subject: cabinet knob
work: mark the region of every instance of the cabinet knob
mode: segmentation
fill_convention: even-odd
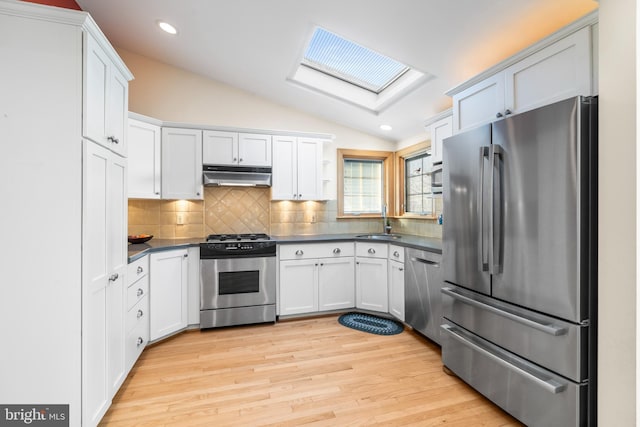
[[[137,274],[141,274],[144,271],[142,266],[138,266],[137,269]]]
[[[499,112],[496,114],[496,118],[500,118],[504,116],[503,115],[501,112]]]
[[[373,254],[377,253],[376,252],[373,248],[369,248],[368,251],[368,253]]]
[[[301,250],[296,250],[295,255],[302,255],[305,253]]]
[[[298,194],[298,198],[301,199],[302,198],[302,194]]]
[[[233,161],[233,162],[237,162],[238,161],[236,156],[235,158],[234,156]]]
[[[139,297],[143,295],[144,293],[144,291],[140,288],[138,288],[136,295]]]
[[[341,249],[339,248],[335,248],[333,251],[334,254],[339,254],[341,253]]]
[[[109,277],[109,281],[113,282],[117,280],[119,276],[119,275],[120,274],[116,273],[114,274]]]
[[[394,251],[393,256],[397,258],[398,256],[399,258],[399,254],[398,251]]]
[[[404,268],[400,268],[397,270],[401,271],[404,271]]]
[[[293,194],[293,198],[294,200],[297,199],[297,195],[295,194]]]
[[[142,337],[138,337],[137,341],[136,342],[137,346],[139,346],[143,344],[144,343],[144,339]]]
[[[155,192],[156,195],[160,195],[160,192]]]
[[[320,266],[323,266],[325,264],[321,263],[320,262]]]
[[[183,257],[186,258],[188,257],[188,253],[186,254],[184,254]]]
[[[239,162],[243,162],[243,158],[241,158],[240,157]]]
[[[201,196],[199,195],[202,193],[198,192],[196,194],[197,196]]]
[[[509,115],[513,113],[511,111],[510,109],[506,109],[505,111],[505,115]]]
[[[139,318],[143,317],[144,314],[142,310],[138,310],[137,315],[138,320]]]

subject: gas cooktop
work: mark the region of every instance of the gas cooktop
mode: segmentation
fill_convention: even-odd
[[[270,240],[270,238],[267,234],[261,233],[255,234],[212,234],[206,237],[207,242],[213,242],[236,241],[261,241]]]

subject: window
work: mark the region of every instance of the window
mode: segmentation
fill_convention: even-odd
[[[390,192],[393,187],[393,153],[388,152],[339,149],[337,162],[338,170],[338,217],[381,217],[383,206],[387,205],[390,212],[392,203]]]
[[[405,175],[404,179],[405,185],[405,212],[420,215],[429,215],[433,214],[433,196],[431,188],[431,158],[429,153],[423,153],[412,157],[405,158]]]
[[[302,56],[287,81],[363,108],[373,113],[379,113],[399,99],[434,77],[356,43],[341,37],[322,28],[316,27]]]
[[[390,58],[370,50],[321,28],[317,28],[314,33],[305,53],[301,64],[358,86],[377,94],[379,93],[409,70],[407,66]]]
[[[383,160],[378,160],[345,159],[343,166],[344,179],[343,183],[344,187],[344,214],[382,213],[383,199]]]

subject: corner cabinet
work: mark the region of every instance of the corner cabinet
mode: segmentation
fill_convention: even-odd
[[[128,189],[128,198],[161,199],[161,127],[151,123],[131,118],[128,119],[128,158],[129,162]]]
[[[336,242],[334,243],[300,244],[288,244],[279,246],[279,276],[278,305],[279,315],[286,315],[303,314],[349,308],[355,307],[354,256],[354,242]]]
[[[150,272],[150,341],[154,341],[170,335],[187,327],[188,321],[188,249],[178,249],[159,252],[150,254],[149,266]]]
[[[272,200],[322,200],[323,176],[322,162],[323,154],[323,141],[319,139],[288,136],[273,136],[273,143]]]
[[[455,133],[564,99],[580,95],[587,96],[595,94],[593,80],[597,72],[593,57],[593,42],[592,25],[584,22],[581,27],[563,36],[553,35],[557,40],[550,42],[548,38],[519,54],[516,62],[510,61],[510,65],[496,66],[496,72],[472,85],[464,84],[448,92],[453,98],[453,129]]]
[[[162,127],[162,175],[162,199],[203,199],[203,186],[202,175],[203,171],[202,152],[202,130]]]

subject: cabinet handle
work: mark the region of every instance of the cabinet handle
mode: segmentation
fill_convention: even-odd
[[[505,112],[505,116],[508,115],[512,114],[511,110],[510,109],[506,109]]]
[[[144,293],[144,291],[140,288],[138,288],[136,296],[137,295],[139,297],[143,295]]]
[[[144,270],[143,270],[142,266],[138,266],[137,269],[137,274],[141,274]]]
[[[369,248],[368,251],[368,253],[373,254],[377,253],[376,252],[373,248]]]
[[[160,192],[155,192],[156,195],[160,195]]]
[[[323,266],[324,264],[325,263],[320,263],[320,266]]]
[[[233,159],[233,162],[237,162],[237,158],[235,156]]]
[[[404,271],[404,268],[400,268],[397,270],[401,271]]]
[[[496,118],[500,118],[504,116],[503,115],[501,112],[499,112],[496,114]]]
[[[399,254],[398,251],[394,251],[393,256],[397,258],[398,256],[399,258]]]
[[[188,253],[186,254],[184,254],[183,257],[186,258],[188,257]]]
[[[119,143],[119,140],[113,136],[110,136],[106,139],[111,142],[117,144]]]
[[[119,276],[119,275],[120,274],[116,273],[114,274],[109,277],[109,281],[113,282],[117,280]]]
[[[137,317],[138,319],[142,317],[144,314],[142,310],[138,310],[137,315]]]
[[[295,255],[302,255],[305,253],[301,250],[296,250]]]
[[[240,157],[239,162],[243,162],[243,158],[241,158]]]
[[[341,253],[341,249],[339,248],[335,248],[333,251],[334,255],[335,253],[336,255]]]
[[[137,346],[139,346],[143,344],[144,343],[144,339],[142,337],[138,337],[137,342],[136,341]]]

